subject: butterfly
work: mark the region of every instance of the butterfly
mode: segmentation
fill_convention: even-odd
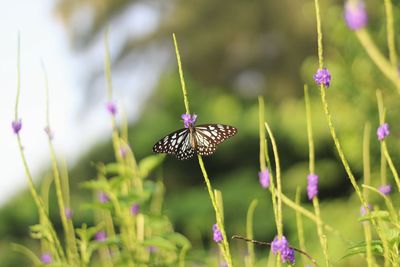
[[[187,127],[176,131],[169,134],[157,142],[153,147],[153,151],[157,153],[165,153],[175,155],[180,160],[190,159],[195,153],[204,156],[213,154],[216,150],[217,145],[221,143],[230,137],[234,136],[237,132],[236,128],[232,126],[220,124],[206,124],[194,126],[195,119],[189,123],[184,122]]]

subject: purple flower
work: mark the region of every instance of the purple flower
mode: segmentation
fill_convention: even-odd
[[[114,102],[111,101],[107,103],[106,106],[107,111],[112,115],[113,115],[114,117],[117,112],[117,108]]]
[[[104,231],[100,231],[96,233],[94,239],[99,242],[102,242],[106,240],[107,236],[106,232]]]
[[[46,265],[47,264],[53,263],[52,262],[52,257],[50,253],[49,252],[46,252],[42,253],[42,254],[40,258],[41,262]]]
[[[45,132],[50,140],[52,140],[54,138],[54,134],[50,127],[48,126],[47,125],[44,129]]]
[[[330,86],[331,76],[330,72],[325,68],[321,69],[318,69],[316,73],[313,77],[317,85],[322,85],[326,88],[328,88]]]
[[[382,124],[378,127],[377,132],[377,136],[379,141],[382,141],[385,137],[389,135],[390,133],[389,125],[387,123],[383,123],[385,124]]]
[[[385,184],[387,185],[383,185],[379,187],[379,191],[385,195],[389,195],[391,192],[391,185],[389,184]]]
[[[314,174],[309,174],[307,177],[308,184],[307,185],[307,192],[309,200],[311,200],[317,195],[318,191],[318,176]]]
[[[197,115],[195,114],[192,115],[188,114],[182,114],[181,117],[183,120],[185,128],[189,128],[190,125],[194,125],[197,119]]]
[[[105,204],[103,203],[107,203],[109,200],[109,199],[108,195],[104,192],[102,191],[103,192],[99,192],[98,197],[99,202]]]
[[[68,207],[66,207],[64,213],[65,211],[65,215],[67,219],[71,219],[73,215],[73,213],[72,209],[71,209]]]
[[[147,247],[147,250],[151,253],[153,253],[157,251],[157,247],[152,245],[151,245]]]
[[[276,253],[280,252],[282,262],[286,264],[286,261],[290,262],[290,264],[294,264],[295,260],[294,254],[294,250],[290,247],[288,242],[285,236],[283,236],[280,240],[277,235],[272,242],[271,245],[271,250],[273,254],[278,254]]]
[[[119,150],[121,157],[124,158],[126,157],[128,149],[126,148],[128,147],[122,146],[121,146]]]
[[[133,204],[130,209],[132,215],[137,215],[139,213],[140,209],[140,205],[138,204]]]
[[[23,120],[20,119],[12,121],[11,125],[13,130],[14,134],[18,134],[22,127],[22,121]]]
[[[366,208],[365,208],[363,204],[360,208],[360,212],[362,216],[365,216],[367,212]],[[370,211],[372,210],[372,206],[370,204],[366,205],[368,206],[368,210]]]
[[[365,7],[365,5],[363,1],[359,0],[360,1],[347,1],[345,5],[344,18],[348,27],[352,30],[358,30],[366,26],[368,19],[367,13]]]
[[[213,239],[216,243],[220,243],[223,239],[222,233],[219,229],[217,224],[214,224],[212,228],[213,232]]]
[[[268,169],[267,169],[263,171],[258,173],[259,179],[259,181],[262,187],[264,188],[268,188],[270,184],[270,175]]]

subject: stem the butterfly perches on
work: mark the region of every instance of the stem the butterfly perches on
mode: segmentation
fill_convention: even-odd
[[[173,33],[173,37],[178,65],[186,113],[189,119],[192,119],[185,129],[179,130],[165,137],[156,144],[153,148],[153,152],[157,145],[162,140],[164,145],[169,139],[174,146],[172,147],[179,151],[186,146],[191,151],[193,150],[192,143],[196,147],[194,147],[198,155],[198,161],[204,177],[212,204],[215,211],[217,224],[222,234],[223,238],[220,246],[224,259],[229,267],[233,267],[230,251],[223,222],[222,215],[219,209],[214,196],[212,187],[202,159],[202,150],[198,149],[199,145],[197,141],[201,142],[200,138],[203,137],[204,144],[206,148],[204,153],[212,152],[208,154],[212,154],[214,152],[216,144],[223,141],[227,138],[234,135],[237,131],[233,126],[224,126],[219,124],[213,125],[201,125],[197,127],[207,127],[208,131],[203,132],[203,135],[200,135],[199,128],[193,127],[197,116],[192,117],[190,114],[189,103],[187,91],[185,85],[178,47],[175,35]],[[220,129],[219,131],[213,130],[216,129]],[[159,148],[163,148],[163,146],[159,146]],[[188,137],[193,139],[184,138]],[[182,145],[178,144],[182,142]],[[210,144],[212,148],[210,150]]]
[[[267,242],[259,241],[251,239],[238,235],[234,235],[233,234],[232,239],[244,240],[244,241],[253,243],[258,245],[271,247],[271,243]],[[304,255],[313,263],[315,267],[319,267],[319,266],[316,260],[310,255],[306,252],[294,247],[289,247],[295,251]]]

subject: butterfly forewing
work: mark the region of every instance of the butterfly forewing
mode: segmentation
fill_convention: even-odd
[[[178,158],[184,154],[182,150],[186,150],[191,149],[190,142],[189,133],[189,129],[184,128],[174,132],[166,136],[157,142],[153,147],[153,151],[157,153],[164,153],[176,155]]]
[[[206,124],[204,125],[200,125],[195,127],[195,132],[197,143],[196,152],[201,155],[210,155],[214,153],[217,145],[221,143],[228,138],[236,134],[237,130],[236,128],[228,125],[218,124]]]

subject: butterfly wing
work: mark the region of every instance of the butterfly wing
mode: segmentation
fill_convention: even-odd
[[[230,137],[234,136],[237,132],[236,128],[232,126],[220,124],[206,124],[200,125],[195,127],[195,136],[197,143],[196,152],[200,155],[210,155],[214,153],[216,149],[217,145],[221,143]]]
[[[188,128],[183,128],[172,133],[166,136],[157,142],[153,147],[153,151],[157,153],[165,153],[175,155],[178,159],[182,160],[187,159],[193,156],[194,152],[190,140],[190,132]]]

